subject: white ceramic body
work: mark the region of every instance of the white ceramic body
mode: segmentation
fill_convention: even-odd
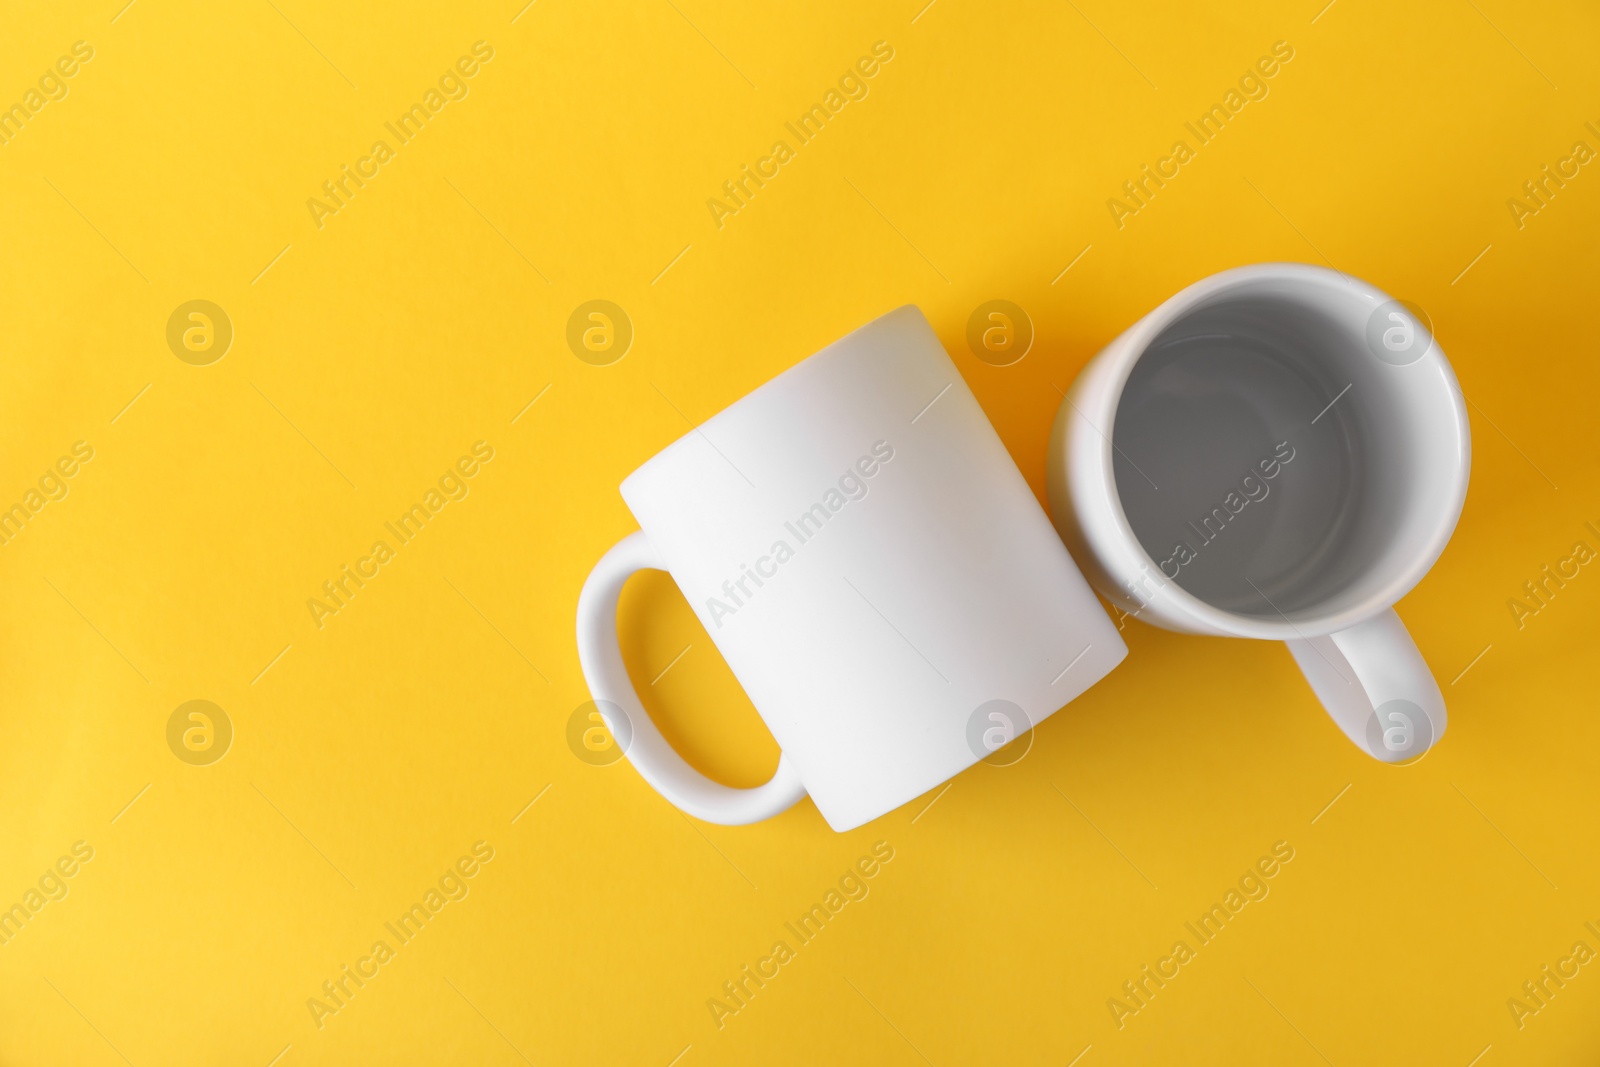
[[[1035,725],[1099,679],[1122,659],[1127,650],[921,311],[908,306],[881,317],[780,375],[659,453],[622,483],[622,494],[642,528],[601,560],[579,600],[579,651],[592,695],[621,707],[633,722],[628,757],[652,785],[690,814],[714,822],[745,823],[777,813],[808,792],[835,831],[851,829],[917,797],[986,755],[968,744],[974,710],[993,700],[1011,701]],[[729,789],[698,775],[663,741],[638,702],[615,650],[615,595],[626,575],[644,565],[669,570],[775,737],[784,753],[774,781],[752,790]]]
[[[1461,515],[1470,469],[1470,435],[1463,397],[1445,356],[1429,336],[1426,354],[1403,366],[1380,360],[1367,343],[1369,319],[1392,298],[1362,282],[1320,267],[1271,263],[1228,270],[1188,287],[1145,316],[1099,353],[1079,375],[1058,412],[1051,443],[1049,486],[1055,525],[1096,588],[1119,607],[1152,624],[1176,631],[1286,641],[1329,713],[1357,746],[1388,763],[1419,756],[1418,746],[1381,744],[1399,700],[1422,710],[1429,722],[1416,724],[1427,745],[1437,741],[1447,721],[1439,687],[1391,608],[1437,560]],[[1216,501],[1253,466],[1255,454],[1280,440],[1297,442],[1300,471],[1340,469],[1341,475],[1295,486],[1296,498],[1256,503],[1254,542],[1213,543],[1247,551],[1225,565],[1256,566],[1284,536],[1272,523],[1325,521],[1343,538],[1271,589],[1246,573],[1209,575],[1218,591],[1241,579],[1262,594],[1257,607],[1243,588],[1221,605],[1186,588],[1182,553],[1150,552],[1151,533],[1176,498]],[[1223,349],[1238,342],[1227,327],[1243,323],[1291,355],[1232,364]],[[1192,557],[1204,557],[1224,515],[1210,526],[1188,525]],[[1166,353],[1214,345],[1217,353],[1187,370]],[[1130,417],[1129,380],[1138,381],[1140,414]],[[1167,361],[1135,379],[1136,368],[1146,359]],[[1191,505],[1189,515],[1206,515],[1208,504]],[[1374,714],[1388,707],[1375,733]]]

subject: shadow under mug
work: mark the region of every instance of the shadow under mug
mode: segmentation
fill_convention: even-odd
[[[1462,393],[1428,326],[1415,312],[1368,284],[1328,269],[1298,264],[1263,264],[1229,270],[1189,286],[1148,314],[1095,356],[1078,377],[1058,411],[1050,444],[1049,489],[1055,525],[1096,588],[1124,612],[1174,631],[1285,641],[1320,701],[1350,741],[1380,761],[1398,763],[1419,758],[1446,729],[1446,712],[1440,688],[1392,606],[1419,581],[1440,555],[1460,516],[1468,483],[1471,436]]]
[[[641,526],[600,558],[578,598],[577,638],[580,663],[592,697],[627,758],[650,785],[683,811],[710,822],[741,825],[776,815],[809,793],[831,827],[845,831],[906,803],[990,754],[992,739],[1018,736],[1085,690],[1122,660],[1127,648],[1057,536],[1038,501],[921,312],[909,305],[879,318],[781,374],[672,444],[624,480],[621,493]],[[772,781],[748,790],[727,787],[701,775],[676,753],[643,710],[622,661],[616,630],[616,601],[625,579],[641,567],[668,570],[783,750]]]

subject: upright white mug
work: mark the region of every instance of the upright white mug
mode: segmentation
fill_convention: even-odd
[[[1124,332],[1085,367],[1059,409],[1050,446],[1049,488],[1055,524],[1094,585],[1120,608],[1153,625],[1177,631],[1284,641],[1325,708],[1350,740],[1379,760],[1396,763],[1419,758],[1446,729],[1446,712],[1440,688],[1392,606],[1434,565],[1458,521],[1468,484],[1471,439],[1463,398],[1451,368],[1419,315],[1370,285],[1328,269],[1271,263],[1228,270],[1182,290]]]
[[[662,451],[623,481],[620,492],[641,526],[600,558],[581,592],[577,616],[578,652],[588,688],[625,754],[646,781],[682,810],[710,823],[743,824],[776,815],[809,793],[832,829],[852,829],[921,795],[1060,708],[1120,663],[1127,649],[1052,528],[1043,510],[919,309],[907,305],[866,325],[770,381]],[[637,699],[622,660],[615,628],[618,593],[628,576],[643,567],[671,573],[783,751],[771,781],[743,790],[715,783],[688,765],[661,735]]]

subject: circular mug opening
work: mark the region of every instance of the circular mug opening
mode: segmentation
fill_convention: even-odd
[[[1112,424],[1113,472],[1122,509],[1138,542],[1165,577],[1205,604],[1234,615],[1267,622],[1310,620],[1391,605],[1431,567],[1459,515],[1463,491],[1464,419],[1452,373],[1426,334],[1428,357],[1401,364],[1377,357],[1364,336],[1373,311],[1392,302],[1379,291],[1332,274],[1308,270],[1240,280],[1174,313],[1132,364]]]

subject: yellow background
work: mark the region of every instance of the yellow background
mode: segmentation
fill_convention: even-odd
[[[1519,230],[1505,202],[1600,123],[1596,13],[1577,3],[1138,4],[736,4],[710,0],[324,5],[295,0],[101,0],[8,10],[0,43],[0,102],[16,101],[78,39],[96,54],[0,153],[0,505],[10,506],[78,439],[96,455],[0,554],[0,904],[10,905],[80,838],[96,854],[0,953],[0,1063],[619,1063],[1041,1063],[1573,1063],[1600,1053],[1600,967],[1588,966],[1519,1031],[1505,1002],[1600,923],[1595,628],[1600,579],[1588,566],[1519,631],[1506,602],[1600,523],[1594,322],[1600,175],[1592,163]],[[573,607],[587,569],[634,525],[616,490],[624,475],[696,423],[851,328],[907,301],[923,307],[1039,497],[1057,392],[1108,339],[1177,289],[1219,269],[1273,259],[1334,264],[1426,309],[1472,403],[1472,485],[1454,541],[1400,611],[1445,689],[1452,722],[1441,748],[1408,769],[1377,765],[1338,734],[1280,645],[1179,636],[1128,623],[1126,663],[1041,729],[1020,764],[974,767],[950,787],[842,836],[807,803],[752,828],[695,824],[651,792],[625,762],[594,768],[568,751],[567,718],[587,697],[574,650]],[[649,705],[694,762],[733,785],[761,781],[777,750],[669,580],[646,574],[623,597],[624,648]],[[1105,1005],[1279,839],[1297,851],[1270,889],[1120,1031]],[[704,204],[881,39],[895,50],[869,88],[720,231]],[[479,839],[496,849],[470,888],[320,1030],[306,1004]],[[1105,204],[1280,39],[1296,51],[1257,100],[1120,231]],[[480,438],[496,457],[344,610],[317,629],[305,604]],[[896,851],[870,888],[720,1030],[706,1004],[880,839]],[[346,208],[316,228],[305,204],[480,39],[496,56]],[[997,369],[965,347],[968,314],[993,297],[1018,302],[1038,330],[1026,359]],[[591,367],[566,348],[568,314],[596,297],[625,307],[637,336],[620,363]],[[167,349],[167,317],[192,298],[224,307],[236,337],[219,363],[191,367]],[[167,717],[192,698],[222,706],[236,734],[221,762],[190,767],[167,748]]]

